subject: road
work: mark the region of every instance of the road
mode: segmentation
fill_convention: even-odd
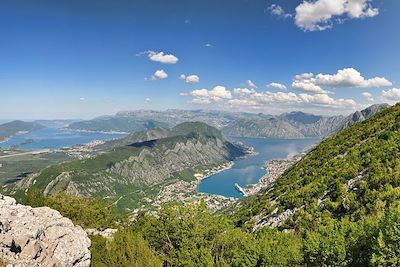
[[[33,155],[49,153],[50,151],[49,149],[45,149],[43,150],[39,150],[23,152],[19,153],[6,155],[0,156],[0,159],[5,158],[20,156],[25,155]]]

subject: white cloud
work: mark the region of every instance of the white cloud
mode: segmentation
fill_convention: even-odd
[[[161,70],[154,71],[156,72],[149,78],[145,78],[145,80],[153,80],[164,79],[168,77],[168,75],[165,71],[161,69]]]
[[[209,43],[205,44],[205,47],[213,47],[213,45]]]
[[[395,103],[400,102],[400,89],[398,88],[392,88],[392,89],[385,91],[383,89],[382,94],[382,100],[387,101],[391,103]]]
[[[368,92],[364,92],[361,94],[366,100],[370,101],[374,101],[374,98],[373,98],[371,93]]]
[[[231,99],[232,99],[232,95],[230,91],[228,90],[223,86],[216,86],[211,90],[203,89],[199,89],[195,90],[190,93],[195,98],[191,102],[198,104],[209,104],[215,102],[220,102],[224,100]]]
[[[233,88],[234,95],[223,86],[215,86],[212,90],[202,89],[192,91],[189,95],[193,96],[192,103],[204,105],[217,103],[230,109],[257,110],[261,111],[270,110],[279,110],[280,112],[284,112],[288,110],[310,110],[319,112],[335,110],[336,114],[338,110],[342,112],[352,110],[363,107],[352,99],[334,98],[325,93],[308,94],[304,93],[297,94],[293,92],[268,92],[259,92],[253,89],[245,88]],[[187,96],[189,94],[181,93],[181,95]]]
[[[83,97],[82,97],[78,100],[83,101],[86,99]]]
[[[246,85],[248,86],[246,87],[253,88],[257,88],[257,87],[251,80],[247,80]]]
[[[276,88],[282,90],[286,90],[287,88],[286,86],[280,83],[273,82],[269,84],[266,86],[268,87]]]
[[[392,84],[390,81],[383,77],[377,77],[366,79],[361,75],[361,73],[353,68],[346,68],[341,70],[338,70],[336,74],[319,74],[315,76],[311,73],[304,73],[300,75],[296,75],[292,83],[292,87],[306,92],[318,93],[322,93],[326,92],[320,87],[325,86],[333,88],[340,88],[338,87],[347,88],[356,87],[363,88],[380,87],[391,86]]]
[[[147,103],[151,101],[151,99],[149,98],[145,98],[145,102]]]
[[[237,94],[243,95],[256,93],[257,92],[253,89],[243,88],[234,88],[234,93]]]
[[[175,64],[177,63],[179,59],[175,56],[171,54],[166,54],[163,52],[157,52],[149,50],[149,51],[144,52],[137,54],[137,56],[146,55],[147,55],[150,60],[152,61],[159,62],[165,64]]]
[[[314,93],[326,93],[320,86],[315,84],[315,79],[313,74],[311,73],[302,73],[304,74],[296,75],[292,83],[292,88],[300,90],[305,92]]]
[[[194,74],[186,76],[187,75],[181,74],[180,77],[180,79],[185,81],[186,83],[195,84],[193,83],[197,83],[201,80],[200,79],[198,75],[194,75]]]
[[[273,15],[283,18],[288,18],[292,17],[292,15],[288,13],[285,12],[283,8],[279,5],[275,4],[272,4],[272,5],[268,7],[268,11]]]
[[[301,4],[296,7],[295,22],[297,26],[305,31],[322,31],[332,27],[336,18],[340,23],[345,19],[357,19],[369,17],[373,17],[379,14],[379,10],[370,5],[371,0],[318,0],[314,1],[304,0]]]

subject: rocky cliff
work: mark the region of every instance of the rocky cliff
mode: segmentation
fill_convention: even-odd
[[[90,260],[91,256],[89,248],[91,243],[85,231],[80,227],[75,225],[67,218],[61,216],[59,212],[46,207],[34,208],[18,204],[14,199],[6,196],[0,195],[0,259],[8,266],[19,266],[23,267],[46,266],[81,267],[90,266]]]
[[[390,106],[386,104],[375,104],[363,110],[353,113],[346,117],[340,115],[338,116],[318,116],[301,112],[292,112],[283,114],[272,118],[255,120],[251,118],[245,118],[237,119],[229,123],[226,127],[222,128],[222,132],[226,135],[231,136],[254,137],[273,138],[323,138],[339,131],[351,125],[364,120],[380,112]]]

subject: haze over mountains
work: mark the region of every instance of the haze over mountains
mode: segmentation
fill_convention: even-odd
[[[200,121],[213,126],[221,130],[227,136],[255,137],[272,138],[309,138],[324,137],[336,132],[341,129],[356,122],[361,121],[390,106],[386,104],[377,104],[369,107],[362,111],[358,111],[348,116],[324,116],[309,114],[302,112],[294,112],[286,113],[276,116],[263,114],[247,113],[237,113],[222,111],[188,110],[176,110],[158,111],[144,110],[124,112],[120,112],[113,116],[108,116],[96,118],[92,120],[77,122],[70,124],[68,128],[77,130],[98,131],[138,131],[159,127],[172,127],[180,123],[190,121]]]

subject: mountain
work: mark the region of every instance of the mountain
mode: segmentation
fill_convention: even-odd
[[[282,114],[273,118],[265,119],[257,119],[257,120],[245,118],[235,120],[231,122],[221,130],[225,135],[232,136],[252,137],[275,138],[322,138],[335,133],[340,130],[355,123],[360,122],[371,116],[372,116],[390,106],[386,104],[378,104],[369,107],[361,111],[358,111],[346,117],[340,116],[318,116],[301,112],[292,112]]]
[[[400,178],[400,103],[392,107],[386,108],[374,116],[352,125],[323,141],[281,176],[276,181],[265,193],[253,199],[249,199],[239,213],[242,217],[239,221],[246,222],[252,225],[254,231],[267,226],[279,227],[283,229],[291,229],[308,225],[312,225],[312,221],[318,221],[329,218],[340,220],[346,218],[351,221],[357,221],[368,216],[378,216],[380,212],[384,211],[399,202]],[[361,112],[364,119],[384,107],[374,106]],[[357,116],[357,120],[362,118]]]
[[[225,139],[220,132],[215,128],[200,122],[188,122],[176,126],[170,130],[159,130],[160,135],[157,135],[158,130],[153,129],[139,135],[129,136],[119,143],[123,146],[110,145],[108,150],[92,158],[63,163],[58,165],[51,166],[41,171],[38,175],[34,175],[17,183],[11,190],[34,188],[39,189],[45,196],[64,190],[73,195],[87,195],[117,199],[122,196],[129,195],[129,197],[124,199],[124,203],[118,203],[125,207],[137,207],[145,197],[154,196],[165,183],[181,179],[190,181],[195,180],[194,174],[202,170],[221,165],[245,155],[245,148],[237,144],[232,143]],[[128,144],[128,140],[134,141]]]
[[[230,123],[222,129],[223,133],[228,136],[254,137],[275,138],[290,138],[294,139],[299,138],[304,138],[304,135],[294,126],[288,122],[274,118],[266,119],[249,119],[243,118],[234,121]]]
[[[90,131],[113,132],[130,132],[141,131],[153,128],[160,127],[168,127],[169,124],[149,119],[147,120],[140,119],[128,116],[102,116],[104,117],[99,117],[92,120],[84,121],[74,122],[68,125],[67,129],[78,130]]]
[[[372,116],[381,111],[389,107],[389,105],[387,104],[375,104],[361,111],[356,111],[355,113],[351,114],[343,119],[339,124],[337,127],[337,130],[341,130],[355,123],[360,122],[371,116]]]
[[[318,121],[322,118],[322,116],[310,114],[302,112],[296,111],[298,112],[293,112],[281,114],[279,117],[280,118],[284,120],[289,121],[295,123],[310,124],[314,123]]]
[[[196,110],[179,110],[175,109],[163,111],[144,110],[120,112],[113,116],[100,117],[92,120],[73,123],[67,128],[94,131],[118,131],[131,132],[144,131],[151,128],[168,128],[184,122],[193,121],[200,121],[219,129],[227,136],[298,139],[303,138],[322,138],[334,133],[356,122],[359,122],[367,118],[388,107],[387,103],[386,104],[374,105],[364,110],[356,112],[346,117],[342,116],[325,116],[315,115],[297,111],[297,112],[284,113],[276,116],[271,115],[239,112]]]
[[[23,132],[27,132],[41,129],[45,127],[45,126],[35,122],[26,122],[17,120],[15,121],[14,121],[3,124],[0,125],[0,141],[12,136]]]
[[[129,132],[146,130],[151,128],[162,127],[166,128],[175,126],[184,122],[199,121],[220,129],[236,119],[240,118],[263,119],[274,117],[270,115],[249,113],[237,113],[224,111],[192,110],[187,110],[171,109],[165,111],[143,110],[118,112],[118,113],[112,116],[105,116],[86,121],[83,121],[71,124],[68,128],[75,129],[93,131],[120,131]]]

